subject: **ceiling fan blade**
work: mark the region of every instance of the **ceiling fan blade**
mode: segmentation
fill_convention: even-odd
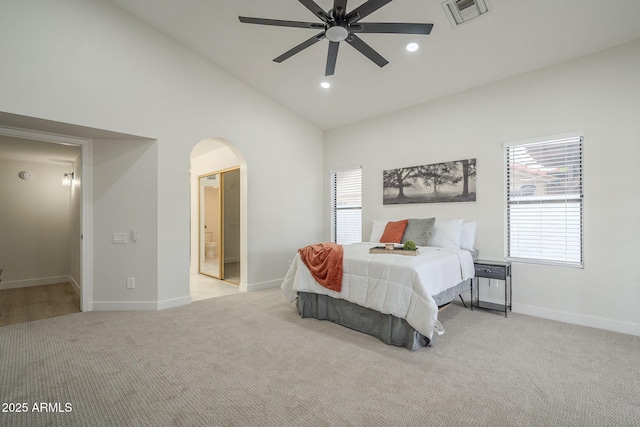
[[[329,42],[329,46],[326,65],[325,76],[333,75],[335,70],[338,52],[339,46],[339,42]]]
[[[289,27],[303,28],[320,29],[324,29],[324,24],[319,23],[315,23],[295,21],[282,20],[270,19],[258,18],[239,16],[240,22],[244,23],[276,26]]]
[[[347,23],[354,23],[374,12],[383,6],[392,1],[393,0],[369,0],[364,3],[346,15]]]
[[[333,11],[333,18],[336,19],[343,19],[346,14],[346,12],[347,0],[334,0]]]
[[[363,40],[359,38],[354,34],[352,34],[346,40],[349,44],[359,51],[365,56],[375,63],[380,67],[382,67],[388,64],[388,61],[367,44]]]
[[[331,18],[323,9],[312,0],[298,0],[302,4],[324,22],[330,22]]]
[[[380,23],[362,22],[357,24],[363,29],[351,29],[354,31],[365,33],[386,33],[409,34],[418,34],[429,35],[433,27],[433,24],[419,23]]]
[[[273,61],[280,63],[294,55],[309,47],[325,38],[324,32],[321,32],[300,44],[274,59]]]

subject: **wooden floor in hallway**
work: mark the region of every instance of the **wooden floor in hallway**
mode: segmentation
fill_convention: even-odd
[[[80,312],[80,305],[79,296],[71,283],[59,283],[61,284],[46,285],[0,290],[0,326],[4,326],[8,325],[53,317],[68,314]]]

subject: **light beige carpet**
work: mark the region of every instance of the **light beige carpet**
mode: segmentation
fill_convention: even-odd
[[[0,412],[1,426],[373,426],[455,426],[459,425],[510,426],[633,426],[640,420],[640,338],[554,322],[516,314],[509,317],[452,306],[440,314],[447,333],[436,340],[434,347],[415,351],[389,346],[375,339],[328,322],[301,318],[277,289],[226,296],[158,312],[102,312],[80,313],[0,328],[0,399],[3,403],[27,403],[27,413]],[[43,403],[62,412],[33,412],[33,405]]]

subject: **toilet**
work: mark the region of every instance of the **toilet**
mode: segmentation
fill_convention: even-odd
[[[216,256],[217,242],[206,242],[205,245],[205,258],[209,259],[216,258]]]
[[[209,259],[216,258],[217,242],[213,241],[213,232],[211,231],[205,231],[205,258]]]

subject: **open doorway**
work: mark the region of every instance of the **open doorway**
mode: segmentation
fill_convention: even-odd
[[[0,198],[3,202],[0,207],[0,258],[4,275],[0,284],[0,326],[47,318],[81,311],[81,295],[83,290],[81,249],[82,221],[82,194],[80,185],[82,173],[81,146],[73,143],[70,138],[8,128],[0,128]]]
[[[199,185],[199,214],[198,273],[205,275],[237,285],[240,283],[240,172],[238,167],[228,170],[213,172],[198,177]]]
[[[244,163],[231,144],[223,140],[215,139],[206,139],[196,144],[191,154],[191,275],[190,285],[192,301],[236,293],[242,288],[243,279],[241,218],[244,207],[242,203],[242,171]]]

